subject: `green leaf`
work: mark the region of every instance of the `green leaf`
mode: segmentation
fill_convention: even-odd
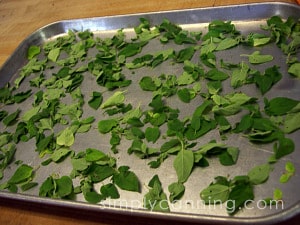
[[[186,85],[191,84],[195,82],[195,78],[192,76],[193,75],[185,71],[177,78],[177,84],[180,85]]]
[[[119,52],[119,56],[122,55],[124,55],[126,57],[134,56],[135,55],[140,52],[141,52],[142,48],[146,43],[147,45],[147,41],[142,41],[144,42],[134,43],[127,43],[123,49]]]
[[[271,87],[275,84],[282,78],[282,74],[280,73],[279,68],[278,66],[272,66],[274,67],[267,68],[262,76],[259,72],[257,72],[253,75],[255,84],[258,86],[262,94],[264,94],[271,89]]]
[[[85,160],[88,162],[92,162],[100,160],[106,157],[106,153],[105,155],[103,152],[96,149],[89,148],[87,149],[86,150]]]
[[[42,197],[52,197],[53,193],[53,192],[55,188],[54,182],[52,177],[51,176],[47,178],[41,185],[39,191],[39,196]]]
[[[137,107],[133,109],[132,109],[127,112],[126,113],[123,117],[122,119],[125,123],[136,122],[138,123],[134,126],[138,125],[139,127],[141,122],[139,119],[142,115],[143,113],[141,109],[139,108],[141,107]],[[143,124],[142,125],[143,127]]]
[[[230,128],[231,130],[231,125],[228,120],[227,120],[225,116],[221,115],[215,115],[215,118],[219,126],[219,132],[222,133],[229,130]]]
[[[140,184],[137,176],[131,171],[129,171],[129,167],[125,166],[122,166],[118,168],[119,173],[114,174],[112,180],[113,178],[113,183],[123,190],[131,191],[136,192],[140,192]]]
[[[182,149],[182,150],[178,152],[177,156],[175,158],[173,163],[173,167],[174,167],[178,178],[178,182],[183,183],[187,180],[191,173],[193,168],[194,162],[194,155],[192,151]]]
[[[275,188],[273,192],[273,199],[278,200],[282,200],[282,196],[283,194],[281,190],[277,188]]]
[[[18,184],[28,180],[32,177],[33,173],[33,169],[32,167],[25,164],[20,165],[8,181],[9,184]]]
[[[242,62],[239,69],[237,69],[233,70],[231,77],[231,86],[234,88],[240,87],[241,86],[247,82],[247,78],[249,69],[249,66],[245,63]]]
[[[158,86],[157,88],[156,84],[153,79],[149,76],[144,76],[139,82],[139,84],[142,90],[147,91],[153,91],[157,90]]]
[[[206,44],[201,47],[201,51],[200,56],[207,55],[207,54],[212,52],[217,48],[217,44],[216,46],[213,42],[209,42],[211,43]]]
[[[102,104],[103,98],[102,94],[100,92],[94,91],[92,95],[92,97],[88,102],[89,106],[94,109],[97,110],[100,106]]]
[[[183,62],[187,60],[191,60],[191,59],[193,56],[195,52],[195,48],[191,46],[190,47],[180,50],[176,56],[176,61],[180,63],[181,62]]]
[[[215,151],[213,150],[219,148],[225,149],[226,147],[226,145],[222,143],[210,142],[200,147],[198,151],[200,151],[198,152],[204,155],[208,153],[210,151]]]
[[[211,185],[201,191],[200,194],[201,199],[203,200],[205,204],[220,204],[226,202],[229,196],[230,189],[229,186],[220,184],[211,184]]]
[[[290,178],[294,175],[296,170],[295,171],[295,167],[293,163],[291,162],[287,162],[285,165],[285,173],[280,176],[280,182],[282,183],[284,183],[288,182]]]
[[[68,148],[67,148],[64,147],[60,148],[54,151],[51,156],[52,161],[57,162],[58,162],[69,154],[72,151]]]
[[[18,121],[16,121],[21,111],[19,108],[18,110],[13,113],[10,114],[3,119],[3,124],[7,126],[11,126],[15,124]]]
[[[296,170],[294,164],[291,162],[286,162],[285,168],[286,172],[291,173],[295,173]]]
[[[72,131],[68,126],[67,128],[62,131],[56,139],[56,143],[61,146],[65,146],[69,147],[72,146],[75,140],[74,135]]]
[[[247,56],[249,60],[250,63],[253,64],[260,64],[268,62],[273,60],[273,56],[271,55],[262,55],[261,56],[260,51],[256,51],[251,54],[252,55],[247,55],[243,54],[240,56]]]
[[[279,180],[281,184],[282,183],[287,183],[289,180],[291,176],[290,174],[286,173],[285,173],[281,175]]]
[[[106,198],[117,199],[121,196],[120,195],[115,185],[111,183],[107,183],[109,184],[106,184],[102,186],[101,185],[100,191],[102,195]]]
[[[103,120],[99,121],[98,126],[98,131],[103,134],[110,132],[112,129],[118,125],[118,121],[115,119],[106,119],[108,120]]]
[[[157,141],[160,136],[160,131],[158,127],[147,127],[145,131],[145,138],[146,138],[148,142],[151,142],[155,143]]]
[[[38,186],[38,183],[36,182],[28,182],[30,183],[26,183],[22,185],[21,186],[21,190],[24,192],[36,186]]]
[[[241,183],[233,187],[229,194],[228,199],[227,203],[226,201],[226,206],[227,212],[231,215],[232,215],[242,208],[247,200],[252,200],[254,199],[254,195],[253,186],[249,184],[245,183]]]
[[[56,188],[56,192],[59,197],[62,198],[71,194],[72,194],[73,190],[73,183],[70,177],[68,176],[62,176],[61,178],[57,179],[55,179]]]
[[[251,33],[247,36],[247,40],[249,44],[255,47],[257,46],[261,46],[266,44],[270,42],[271,40],[271,38],[266,36],[262,34],[256,33]]]
[[[275,98],[274,98],[269,101],[265,102],[265,111],[268,115],[273,116],[278,116],[286,114],[290,111],[296,106],[300,103],[300,101],[292,99],[285,97],[277,97]]]
[[[14,95],[13,98],[15,103],[20,103],[24,101],[29,97],[30,97],[32,93],[31,94],[31,90],[29,90],[25,92],[21,92]]]
[[[216,81],[221,81],[226,80],[229,76],[225,73],[215,68],[213,69],[212,69],[205,74],[205,78]]]
[[[264,183],[269,177],[269,175],[271,171],[272,170],[270,165],[268,164],[261,164],[263,165],[256,166],[249,171],[248,174],[249,179],[251,183],[255,184],[255,185]]]
[[[103,200],[103,196],[94,191],[86,191],[88,192],[83,192],[85,200],[90,203],[94,204],[98,203]]]
[[[53,50],[52,48],[48,54],[48,59],[49,59],[54,62],[56,62],[60,54],[60,48],[53,48]]]
[[[251,101],[254,101],[255,99],[250,97],[247,95],[243,93],[232,93],[224,96],[224,97],[217,95],[212,96],[212,100],[214,101],[216,105],[213,107],[212,111],[216,113],[217,114],[225,115],[226,116],[233,115],[237,113],[242,110],[242,106],[247,103]]]
[[[192,96],[190,90],[187,88],[181,88],[183,89],[179,89],[177,92],[177,94],[179,98],[182,102],[189,103],[193,97]]]
[[[219,51],[231,48],[235,46],[239,43],[237,39],[230,38],[226,38],[224,39],[220,42],[215,50],[218,51]]]
[[[288,72],[289,73],[293,75],[293,76],[300,77],[300,62],[298,62],[293,64],[289,67]]]
[[[234,147],[229,147],[228,149],[219,155],[219,159],[221,164],[227,166],[233,165],[236,164],[238,157],[239,153],[239,149]]]
[[[183,195],[185,191],[185,186],[181,183],[176,182],[171,184],[168,187],[168,189],[170,193],[170,198],[169,196],[170,202],[173,202],[180,199]]]
[[[71,162],[73,169],[73,170],[78,171],[82,171],[86,170],[90,165],[92,163],[85,160],[87,159],[83,158],[71,158]]]
[[[284,117],[283,127],[283,131],[286,133],[291,133],[299,129],[300,127],[300,122],[299,124],[300,118],[300,112],[297,113],[287,114],[285,118]]]
[[[39,46],[31,45],[33,46],[30,46],[27,52],[27,57],[29,60],[36,56],[40,53],[41,49]]]
[[[144,207],[152,211],[156,211],[169,212],[170,208],[169,210],[168,200],[166,195],[163,191],[160,180],[159,181],[158,175],[154,175],[150,181],[149,182],[148,186],[151,188],[148,193],[145,194],[143,199]]]
[[[97,183],[102,181],[110,177],[115,173],[115,169],[113,167],[106,165],[94,165],[90,168],[89,175],[91,178],[92,182]]]
[[[125,99],[124,92],[120,91],[116,91],[113,95],[109,97],[106,101],[101,104],[100,108],[103,109],[113,106],[116,106],[123,103]]]
[[[161,145],[160,151],[163,152],[161,153],[172,151],[170,152],[175,152],[180,150],[181,148],[181,142],[177,139],[170,139],[172,140],[168,141]]]

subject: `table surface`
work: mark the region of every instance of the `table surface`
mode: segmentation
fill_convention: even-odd
[[[209,1],[199,0],[173,0],[169,1],[155,0],[140,1],[132,0],[88,0],[86,1],[78,0],[0,0],[0,66],[6,61],[20,43],[25,38],[37,29],[50,23],[65,19],[83,18],[147,12],[189,8],[206,7],[256,2],[259,0],[213,0]],[[102,225],[115,224],[170,224],[175,225],[181,223],[174,221],[166,221],[155,219],[149,219],[137,217],[108,214],[93,214],[73,212],[72,211],[59,208],[48,208],[34,205],[34,207],[18,202],[11,202],[6,200],[0,199],[0,224],[18,224],[27,225],[36,224],[67,225],[73,224],[82,225],[88,225],[98,224]],[[298,224],[300,217],[292,219],[288,224]],[[285,0],[285,2],[297,2],[294,0]],[[260,0],[260,2],[265,2],[268,0]]]

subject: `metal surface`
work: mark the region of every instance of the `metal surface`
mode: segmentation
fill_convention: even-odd
[[[256,199],[248,208],[243,210],[233,217],[229,217],[226,212],[225,205],[209,206],[202,203],[198,193],[211,182],[215,176],[231,176],[246,174],[249,169],[266,161],[273,153],[272,146],[256,146],[250,144],[245,138],[233,136],[224,142],[229,145],[239,147],[241,151],[237,165],[226,167],[219,165],[219,162],[212,160],[207,168],[196,168],[185,185],[186,192],[183,198],[175,204],[170,204],[171,213],[150,212],[142,209],[142,199],[147,190],[145,186],[154,174],[158,174],[163,184],[164,190],[167,194],[168,185],[176,181],[177,177],[172,165],[172,157],[168,158],[159,169],[153,170],[147,166],[148,160],[142,160],[126,153],[130,143],[124,142],[120,148],[125,149],[117,155],[119,165],[128,165],[140,178],[142,186],[142,194],[121,192],[121,198],[115,201],[107,200],[100,204],[92,205],[84,202],[83,196],[79,196],[75,201],[48,199],[38,197],[38,187],[25,193],[9,193],[5,191],[0,192],[0,198],[15,200],[53,206],[62,206],[79,210],[104,211],[108,212],[174,219],[220,223],[271,223],[285,220],[299,213],[300,197],[298,193],[300,164],[297,160],[300,156],[299,149],[300,143],[298,131],[289,136],[297,143],[295,152],[276,163],[274,170],[266,183],[255,188]],[[243,34],[260,31],[259,25],[265,24],[266,19],[274,15],[279,15],[284,18],[291,16],[299,18],[300,8],[296,5],[280,3],[262,3],[255,4],[173,11],[152,13],[61,21],[46,26],[38,30],[24,40],[0,70],[0,87],[17,76],[20,68],[26,64],[26,52],[30,45],[40,45],[58,36],[66,33],[69,29],[94,31],[98,37],[112,36],[117,29],[126,28],[126,34],[128,38],[134,34],[133,27],[139,25],[139,18],[143,17],[149,19],[152,24],[159,24],[166,18],[188,30],[205,30],[208,22],[216,19],[232,21]],[[265,97],[284,96],[299,99],[300,93],[300,81],[291,78],[286,71],[285,58],[279,49],[274,46],[265,47],[265,52],[276,56],[274,64],[279,65],[284,77]],[[110,153],[108,139],[100,138],[98,131],[94,128],[87,137],[83,135],[76,136],[76,141],[72,148],[76,151],[84,150],[88,147],[102,150]],[[22,149],[16,152],[16,159],[37,168],[44,159],[40,159],[34,148],[34,142],[32,140],[23,144]],[[130,71],[123,71],[136,84],[143,75],[158,75],[162,73],[173,74],[180,73],[181,68],[177,65],[173,66],[163,64],[154,70],[140,69],[132,76]],[[69,163],[66,159],[63,163],[40,167],[37,171],[35,181],[42,182],[52,173],[62,175],[69,174],[71,169]],[[136,94],[139,89],[138,85],[132,85],[127,89],[126,100],[136,106],[140,103],[148,104],[151,99],[151,94],[143,92]],[[272,196],[274,188],[280,188],[284,194],[284,205],[262,209],[258,203],[260,199]],[[291,161],[295,164],[297,172],[287,184],[280,184],[279,177],[284,170],[284,166],[286,161]],[[240,54],[249,53],[249,49],[242,47],[223,53],[218,53],[218,57],[223,58],[231,62],[241,62]],[[169,103],[172,108],[178,107],[184,115],[189,115],[197,106],[197,98],[188,107],[175,99],[171,99]],[[81,89],[85,96],[89,96],[94,88],[100,88],[93,80],[85,79]],[[161,47],[154,40],[150,46],[146,46],[142,53],[159,51]],[[217,133],[212,132],[198,140],[203,144],[218,137]],[[84,107],[84,116],[93,115],[98,122],[102,117],[88,107]],[[5,177],[1,183],[12,174],[16,166],[12,164],[10,168],[5,171]],[[249,89],[242,90],[252,95],[258,95],[257,90]],[[24,110],[29,109],[30,105],[17,105]],[[20,90],[27,90],[28,86],[24,85]],[[265,65],[257,67],[262,70],[266,69]],[[179,46],[169,45],[173,48],[182,48]]]

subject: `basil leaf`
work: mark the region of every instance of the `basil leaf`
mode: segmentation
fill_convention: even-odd
[[[252,55],[247,55],[243,54],[240,56],[247,56],[249,60],[250,63],[253,64],[260,64],[268,62],[273,60],[273,56],[271,55],[262,55],[261,56],[260,51],[256,51],[251,54]]]
[[[168,151],[174,152],[175,149],[175,152],[180,150],[181,146],[181,142],[177,139],[170,139],[172,140],[168,141],[161,145],[160,151],[163,153],[166,152],[170,152]]]
[[[51,157],[52,161],[57,162],[58,162],[68,155],[71,151],[69,148],[65,148],[63,147],[61,148],[56,150],[52,153]]]
[[[226,202],[229,196],[230,189],[229,186],[225,185],[217,184],[211,184],[210,186],[204,189],[200,192],[200,196],[202,200],[203,200],[205,204],[211,204],[222,203]]]
[[[57,144],[63,146],[68,146],[66,147],[72,146],[75,140],[74,135],[72,131],[68,126],[66,129],[65,129],[57,136],[56,141]]]
[[[73,190],[73,183],[70,177],[68,176],[62,176],[61,178],[57,179],[54,180],[56,188],[55,189],[56,194],[61,198],[65,197],[71,194],[72,194]]]
[[[284,97],[278,97],[274,98],[269,101],[265,101],[265,111],[268,115],[273,116],[278,116],[286,114],[290,111],[296,106],[300,103],[300,101]]]
[[[108,120],[103,120],[99,121],[98,126],[98,131],[103,134],[110,132],[112,129],[118,125],[118,121],[114,119],[106,119]]]
[[[31,90],[29,90],[25,92],[21,92],[14,95],[13,98],[15,103],[20,103],[24,101],[29,97],[30,97],[32,93],[31,94]]]
[[[227,212],[231,215],[232,215],[238,211],[241,207],[243,207],[246,201],[252,200],[254,199],[254,195],[253,186],[250,184],[245,183],[241,183],[233,187],[229,194],[228,199],[227,203],[226,201],[226,206]]]
[[[224,152],[219,155],[220,164],[221,163],[223,165],[228,166],[236,164],[238,157],[239,153],[239,149],[234,147],[228,147],[226,151],[222,151]]]
[[[157,88],[155,83],[152,78],[148,76],[144,76],[140,81],[139,84],[142,90],[147,91],[153,91],[157,90]]]
[[[183,62],[187,60],[191,60],[191,59],[193,56],[195,52],[195,48],[191,46],[192,47],[190,47],[180,50],[176,56],[176,61],[180,63],[181,62]]]
[[[93,182],[97,183],[102,181],[110,177],[115,173],[115,169],[110,166],[106,165],[94,165],[90,167],[89,176]]]
[[[210,79],[210,80],[221,81],[226,80],[229,76],[225,73],[221,71],[217,70],[219,69],[213,68],[215,69],[212,69],[205,74],[205,78]]]
[[[279,71],[278,66],[272,66],[274,67],[267,68],[262,76],[259,72],[257,72],[255,73],[253,77],[254,77],[254,81],[260,90],[262,94],[264,94],[271,89],[271,87],[275,84],[282,78],[282,74]]]
[[[162,188],[161,183],[157,175],[154,175],[151,180],[150,179],[148,186],[152,189],[149,189],[149,192],[144,195],[143,204],[144,202],[144,207],[152,211],[157,211],[168,212],[170,211],[166,194],[164,193]]]
[[[136,192],[140,192],[140,184],[138,179],[136,175],[131,171],[129,171],[129,167],[125,166],[122,166],[118,168],[118,173],[114,174],[112,180],[113,178],[113,183],[123,190],[126,190]]]
[[[178,182],[184,183],[188,178],[190,175],[190,174],[192,171],[194,163],[194,155],[192,151],[182,149],[182,150],[178,152],[177,156],[175,158],[173,163],[173,167],[174,167],[178,178]]]
[[[252,168],[248,173],[248,175],[250,182],[256,185],[264,183],[269,177],[269,175],[271,171],[271,166],[268,164],[262,164],[264,165],[259,165]]]
[[[12,176],[8,181],[9,184],[18,184],[23,182],[26,181],[32,177],[33,173],[33,169],[32,167],[25,164],[21,164],[23,165],[19,166]]]
[[[288,73],[292,74],[293,76],[300,77],[300,62],[296,63],[295,63],[290,66],[288,70]]]
[[[292,133],[294,131],[299,129],[300,127],[300,122],[299,124],[300,118],[300,112],[296,113],[293,113],[289,114],[288,113],[284,120],[283,125],[283,131],[286,133]]]
[[[100,106],[102,104],[103,98],[102,94],[100,92],[94,91],[92,95],[92,97],[88,102],[89,106],[94,109],[97,110]]]
[[[21,111],[19,108],[18,110],[13,113],[6,116],[3,120],[3,124],[7,126],[11,126],[15,124],[18,121],[16,121]]]
[[[184,89],[179,89],[177,92],[177,94],[179,98],[182,102],[189,103],[193,97],[192,96],[190,90],[187,88],[182,88]]]
[[[147,127],[145,131],[145,138],[146,138],[148,142],[151,142],[155,143],[157,141],[160,136],[160,131],[158,127]]]
[[[231,38],[226,38],[224,39],[220,42],[215,50],[218,51],[219,51],[231,48],[237,45],[238,43],[239,45],[239,41],[237,39]]]
[[[280,138],[278,143],[275,143],[273,149],[274,147],[275,158],[278,159],[293,152],[295,148],[295,144],[294,143],[291,139],[282,137],[284,138]]]
[[[48,59],[49,59],[54,62],[56,62],[60,54],[60,48],[53,48],[53,50],[52,48],[48,54]]]
[[[96,149],[89,148],[87,149],[86,150],[85,160],[88,162],[91,162],[98,161],[106,157],[106,156],[103,152]]]
[[[231,77],[231,86],[234,88],[240,87],[241,86],[246,83],[247,83],[247,79],[249,68],[249,67],[246,63],[242,62],[239,69],[237,69],[233,70]]]
[[[36,56],[41,52],[41,48],[39,46],[31,45],[28,49],[27,53],[27,57],[29,60]]]
[[[120,91],[117,91],[104,102],[100,105],[100,108],[103,109],[113,106],[116,106],[123,103],[125,99],[124,92]]]
[[[100,202],[100,201],[104,200],[103,196],[94,191],[86,191],[88,192],[83,192],[85,200],[90,203],[95,204]]]
[[[175,202],[175,201],[180,199],[183,195],[185,191],[185,186],[181,183],[176,182],[171,184],[168,187],[169,193],[170,191],[170,197],[169,195],[170,202]]]
[[[54,181],[52,177],[48,177],[41,185],[39,191],[39,196],[42,197],[52,197],[55,186],[54,185]]]
[[[109,184],[106,184],[102,186],[101,185],[100,191],[101,193],[104,197],[105,198],[117,199],[121,196],[120,195],[115,185],[111,183],[107,183]]]

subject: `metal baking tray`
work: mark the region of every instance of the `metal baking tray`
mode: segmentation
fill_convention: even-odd
[[[172,166],[172,158],[166,160],[159,169],[154,171],[147,167],[147,160],[141,160],[133,155],[127,155],[128,146],[124,146],[125,150],[118,154],[118,165],[128,165],[140,178],[142,186],[142,194],[122,192],[119,203],[106,201],[99,204],[89,204],[79,197],[76,201],[72,201],[44,198],[38,197],[38,187],[23,193],[10,193],[6,191],[0,191],[0,199],[18,200],[18,201],[49,206],[61,206],[80,211],[85,210],[95,212],[99,211],[129,215],[133,215],[174,220],[214,223],[239,223],[264,224],[284,221],[300,213],[300,195],[298,194],[300,165],[299,161],[300,155],[299,149],[300,143],[298,131],[290,136],[295,141],[296,147],[294,152],[278,162],[266,183],[255,188],[256,201],[265,197],[272,196],[273,188],[280,188],[284,194],[284,207],[262,209],[254,205],[250,209],[241,211],[234,216],[228,216],[224,206],[220,205],[215,208],[200,203],[199,192],[211,182],[216,175],[231,176],[244,174],[255,165],[266,162],[267,158],[272,154],[272,149],[249,146],[240,139],[230,139],[226,142],[242,149],[237,165],[229,167],[220,166],[218,162],[211,162],[211,167],[195,169],[186,184],[186,192],[180,204],[170,205],[171,209],[170,213],[153,212],[143,209],[141,203],[143,196],[147,191],[145,186],[154,174],[158,174],[163,184],[164,190],[167,194],[167,185],[176,181],[176,174]],[[209,22],[213,20],[221,20],[232,21],[242,33],[261,31],[260,25],[265,24],[267,19],[274,15],[278,15],[284,18],[291,16],[299,19],[300,7],[293,4],[274,3],[265,3],[249,4],[167,11],[139,14],[69,20],[61,21],[50,24],[37,30],[24,40],[0,69],[0,87],[17,77],[20,68],[26,64],[26,53],[29,46],[34,45],[40,45],[59,36],[64,35],[70,30],[90,30],[100,37],[106,37],[114,35],[117,30],[123,28],[129,38],[133,32],[133,28],[139,24],[139,18],[146,18],[154,25],[159,24],[166,18],[188,30],[205,30]],[[276,92],[284,96],[299,99],[300,93],[300,80],[291,80],[282,56],[277,58],[274,64],[280,65],[283,76],[282,82],[274,87]],[[87,146],[109,152],[109,147],[105,144],[107,140],[102,143],[99,139],[99,133],[96,131],[91,133],[88,137],[80,138],[72,148],[76,150],[84,150]],[[71,168],[68,163],[64,162],[60,164],[51,164],[38,170],[35,180],[41,182],[48,176],[53,173],[64,175],[69,173]],[[16,160],[20,160],[33,166],[39,166],[44,159],[40,159],[32,146],[33,142],[29,142],[23,146],[27,151],[16,151]],[[279,176],[284,170],[284,166],[287,161],[293,162],[297,172],[287,184],[279,184]],[[136,95],[136,90],[129,87],[126,98],[135,104],[150,96],[142,94]],[[160,67],[151,72],[147,71],[148,74],[175,73],[177,68],[170,67],[166,68]],[[230,52],[219,56],[231,61],[240,60],[240,53]],[[82,87],[83,95],[89,95],[92,89],[98,87],[95,81],[95,87],[91,83]],[[1,183],[13,172],[16,167],[13,163],[5,172],[5,176]],[[273,55],[282,54],[277,48],[273,47],[267,50]],[[212,134],[200,140],[205,143],[216,135]],[[91,109],[87,109],[86,114],[96,115]],[[275,93],[271,91],[266,97],[272,97]],[[152,46],[145,51],[155,50],[155,46]],[[190,109],[185,109],[181,106],[181,110],[188,113]],[[124,200],[133,203],[130,205],[124,204]],[[131,77],[136,82],[140,79]],[[195,200],[195,204],[187,203]],[[245,53],[244,49],[239,49]],[[262,71],[265,66],[261,66]],[[132,73],[128,72],[128,76]]]

